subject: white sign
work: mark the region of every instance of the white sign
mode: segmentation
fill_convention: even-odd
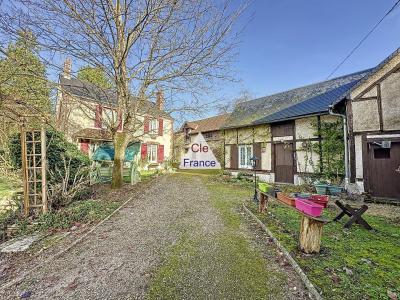
[[[211,149],[208,145],[201,133],[199,133],[195,138],[193,142],[190,144],[188,152],[181,158],[180,169],[221,169],[221,165],[217,160]]]

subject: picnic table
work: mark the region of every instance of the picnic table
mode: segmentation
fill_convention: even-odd
[[[280,201],[274,197],[258,189],[259,196],[259,212],[262,213],[266,212],[268,206],[268,202],[269,198],[273,198],[282,204],[293,209],[301,215],[300,229],[299,238],[299,244],[300,250],[306,253],[319,253],[320,249],[322,233],[324,225],[330,222],[329,220],[323,217],[316,217],[306,214],[287,204]]]

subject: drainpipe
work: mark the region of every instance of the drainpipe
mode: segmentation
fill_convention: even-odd
[[[346,114],[342,114],[333,112],[333,105],[329,105],[329,114],[334,116],[338,116],[342,118],[343,122],[343,130],[344,138],[345,144],[344,142],[345,160],[345,189],[347,189],[348,188],[350,175],[349,168],[349,159],[348,142],[348,138],[347,119]]]

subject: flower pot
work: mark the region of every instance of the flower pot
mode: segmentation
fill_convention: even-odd
[[[338,194],[342,192],[342,188],[338,186],[332,185],[331,184],[328,188],[329,193],[330,195],[334,195]]]
[[[329,196],[325,195],[312,195],[308,197],[308,201],[309,200],[326,208],[329,201]]]
[[[327,184],[314,184],[314,186],[316,189],[317,194],[321,195],[325,195],[329,193],[328,189],[329,187],[329,185]]]
[[[306,214],[315,217],[320,217],[323,209],[323,206],[315,203],[309,200],[304,199],[300,198],[295,198],[295,203],[296,209]]]
[[[272,186],[268,184],[263,182],[259,182],[258,185],[259,190],[264,193],[267,193],[272,187]]]
[[[295,207],[295,199],[290,197],[286,194],[282,192],[277,192],[277,199],[281,202],[291,206]]]
[[[294,193],[294,197],[300,198],[307,199],[312,195],[308,193]]]

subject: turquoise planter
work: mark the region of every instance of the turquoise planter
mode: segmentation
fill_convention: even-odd
[[[328,191],[329,185],[325,184],[315,184],[314,186],[316,189],[317,194],[322,195],[326,195],[330,192]]]
[[[338,194],[342,192],[342,188],[338,186],[325,184],[315,184],[314,187],[316,188],[317,194],[322,195],[334,195]]]
[[[342,188],[338,186],[337,186],[332,185],[328,187],[329,193],[330,195],[334,195],[338,194],[342,192]]]

